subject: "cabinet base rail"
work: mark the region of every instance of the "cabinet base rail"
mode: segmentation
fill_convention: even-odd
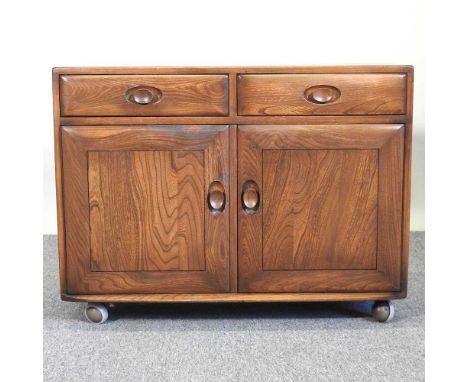
[[[194,303],[209,303],[264,302],[309,302],[332,301],[360,301],[375,300],[380,301],[406,298],[406,294],[401,292],[380,292],[378,293],[226,293],[204,294],[110,294],[74,295],[62,294],[62,301],[105,303],[175,303],[181,302]]]

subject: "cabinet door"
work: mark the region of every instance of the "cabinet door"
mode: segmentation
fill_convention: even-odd
[[[91,127],[62,127],[66,244],[67,293],[198,293],[227,291],[229,287],[229,225],[228,126],[141,126]]]
[[[238,213],[239,255],[239,289],[243,292],[334,292],[399,291],[400,285],[404,125],[377,125],[241,126],[239,130],[239,190],[241,197]]]

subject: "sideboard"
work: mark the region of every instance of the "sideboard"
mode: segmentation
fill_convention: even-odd
[[[61,299],[88,302],[84,313],[90,321],[102,323],[108,318],[107,304],[138,302],[274,302],[373,300],[373,314],[378,321],[389,321],[395,312],[392,300],[407,296],[413,81],[412,66],[347,66],[339,67],[201,67],[53,68],[56,178]]]

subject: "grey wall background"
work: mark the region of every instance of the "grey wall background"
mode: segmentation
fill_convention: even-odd
[[[199,14],[198,4],[187,5],[184,14],[177,14],[177,23],[173,22],[172,13],[166,10],[167,17],[158,17],[159,30],[165,30],[170,38],[158,39],[153,49],[149,49],[148,41],[144,39],[135,39],[123,27],[132,18],[151,25],[154,21],[150,12],[146,14],[134,9],[102,19],[99,12],[108,12],[106,6],[93,3],[97,10],[91,14],[84,9],[75,9],[76,17],[57,19],[58,26],[62,32],[54,37],[50,44],[44,44],[41,55],[34,64],[43,67],[43,78],[34,78],[43,89],[44,97],[28,107],[29,112],[38,116],[38,123],[44,131],[43,177],[44,181],[43,196],[44,204],[43,233],[56,234],[56,227],[51,80],[51,68],[55,66],[166,66],[317,65],[384,64],[406,64],[415,66],[415,87],[412,184],[411,230],[424,230],[424,150],[425,133],[424,124],[424,76],[423,5],[421,1],[396,0],[387,7],[376,7],[376,2],[364,1],[341,3],[338,12],[334,2],[312,3],[308,5],[267,9],[261,4],[249,2],[249,13],[240,6],[238,16],[242,21],[242,28],[226,28],[225,18],[206,14],[210,22],[203,23],[197,18],[190,18],[193,13]],[[317,38],[311,30],[327,32],[326,38]],[[81,22],[83,18],[90,19],[85,29]],[[164,13],[162,5],[158,4],[158,12]]]

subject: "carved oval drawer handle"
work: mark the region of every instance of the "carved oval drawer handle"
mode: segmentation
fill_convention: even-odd
[[[212,214],[216,215],[220,214],[224,211],[225,207],[226,200],[225,189],[223,185],[220,181],[213,181],[210,185],[208,191],[208,207]]]
[[[341,95],[341,93],[339,89],[335,87],[327,85],[316,85],[318,86],[313,86],[306,89],[304,93],[304,98],[309,102],[317,104],[324,104],[331,103],[337,100]]]
[[[249,180],[244,183],[242,190],[242,194],[241,197],[242,207],[245,213],[250,214],[254,214],[258,210],[260,203],[260,197],[258,185],[252,180]]]
[[[156,103],[160,101],[162,97],[162,93],[159,89],[152,87],[143,86],[134,87],[127,90],[126,94],[126,98],[128,102],[139,105],[146,105]]]

